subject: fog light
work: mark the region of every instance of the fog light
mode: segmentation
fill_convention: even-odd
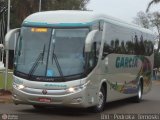
[[[82,97],[78,97],[80,98],[74,98],[73,101],[74,103],[78,103],[82,102]]]
[[[77,101],[79,104],[82,100],[82,98],[77,98],[76,102]]]

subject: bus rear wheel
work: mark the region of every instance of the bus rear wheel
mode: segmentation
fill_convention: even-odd
[[[136,103],[140,103],[142,101],[143,87],[142,81],[140,81],[138,87],[137,94],[133,99]]]
[[[104,87],[102,86],[98,94],[98,104],[97,105],[93,107],[94,112],[102,112],[104,109],[106,101],[106,96],[105,92],[106,94]]]

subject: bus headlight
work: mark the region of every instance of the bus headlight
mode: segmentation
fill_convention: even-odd
[[[69,93],[72,93],[77,92],[83,89],[83,88],[79,86],[77,87],[71,87],[67,89],[68,94]]]
[[[72,87],[68,89],[68,92],[72,92],[70,93],[75,92],[75,88]]]
[[[67,91],[68,93],[72,93],[80,91],[80,90],[85,89],[87,85],[88,85],[90,81],[88,81],[88,82],[84,84],[79,86],[73,87],[68,88]]]
[[[14,82],[13,86],[19,90],[21,90],[25,88],[26,87],[22,84],[15,84]]]
[[[25,86],[23,85],[17,85],[17,88],[20,90],[25,88]]]

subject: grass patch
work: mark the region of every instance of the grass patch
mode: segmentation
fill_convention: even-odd
[[[8,77],[7,86],[7,90],[11,90],[12,89],[13,75],[12,73],[8,73]],[[0,89],[4,89],[5,85],[5,71],[4,74],[1,70],[0,73]],[[12,72],[12,70],[9,70],[9,72]]]

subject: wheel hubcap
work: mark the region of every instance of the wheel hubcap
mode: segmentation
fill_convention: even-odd
[[[138,96],[140,100],[142,97],[142,91],[140,86],[139,85]]]
[[[98,108],[101,108],[103,104],[104,98],[104,96],[102,92],[100,90],[99,95],[99,101]]]

